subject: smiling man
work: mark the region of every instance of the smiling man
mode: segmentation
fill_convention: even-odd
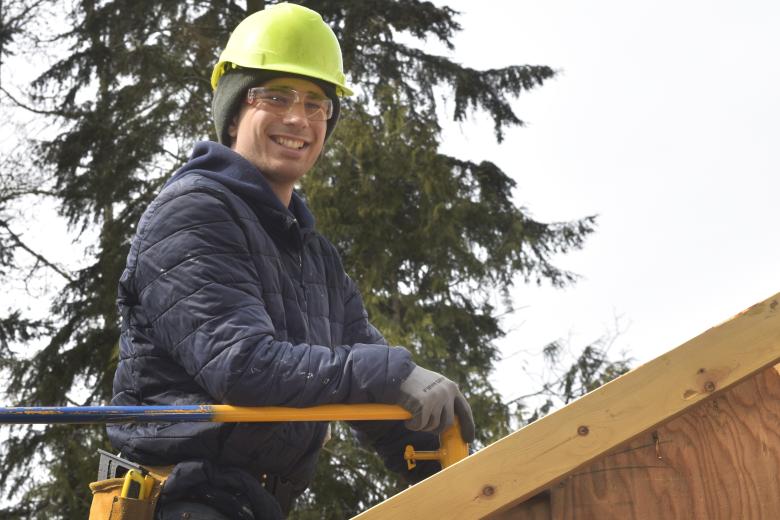
[[[238,114],[228,128],[232,149],[256,166],[277,196],[285,205],[289,205],[294,185],[314,164],[322,151],[327,127],[326,123],[333,115],[333,103],[320,86],[307,79],[292,77],[280,77],[264,82],[262,87],[251,88],[247,92],[247,103],[242,106]]]
[[[387,465],[412,484],[438,470],[437,462],[422,462],[408,471],[401,455],[407,443],[424,450],[437,448],[439,433],[459,418],[466,443],[475,437],[470,407],[456,385],[443,376],[415,365],[405,347],[390,346],[369,322],[357,288],[344,271],[338,252],[314,227],[314,219],[294,187],[316,162],[339,117],[341,96],[352,94],[345,82],[337,38],[316,12],[284,2],[247,17],[234,31],[213,72],[213,116],[219,142],[198,142],[189,161],[173,176],[140,219],[119,286],[118,302],[122,321],[119,362],[114,382],[113,405],[150,405],[216,403],[246,406],[309,406],[332,403],[398,403],[413,414],[409,421],[353,423],[358,439],[377,450]],[[328,436],[327,424],[302,422],[260,424],[174,423],[109,425],[109,437],[122,456],[140,464],[165,466],[170,473],[157,508],[157,518],[260,519],[283,517],[313,478],[317,456]]]

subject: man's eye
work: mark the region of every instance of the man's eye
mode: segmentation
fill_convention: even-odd
[[[282,94],[276,93],[267,93],[269,94],[263,95],[261,99],[265,102],[270,103],[277,105],[288,105],[292,102],[289,97]]]

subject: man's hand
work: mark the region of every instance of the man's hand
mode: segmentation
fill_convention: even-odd
[[[470,406],[458,388],[456,384],[442,375],[424,368],[417,366],[403,382],[400,387],[401,393],[398,404],[413,414],[413,418],[405,422],[406,427],[411,430],[419,430],[439,433],[453,425],[455,413],[459,417],[462,438],[465,442],[469,443],[473,441],[475,436],[475,426]]]

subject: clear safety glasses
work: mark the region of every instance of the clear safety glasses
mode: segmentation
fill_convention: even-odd
[[[333,114],[333,103],[331,99],[311,93],[302,93],[292,89],[283,87],[255,87],[249,89],[247,95],[247,102],[263,110],[282,116],[288,114],[296,104],[302,103],[306,117],[310,120],[317,121],[329,120]]]

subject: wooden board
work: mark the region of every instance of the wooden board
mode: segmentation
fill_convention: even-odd
[[[682,415],[627,443],[583,469],[576,472],[551,490],[551,518],[555,520],[611,520],[699,519],[718,520],[780,518],[780,376],[775,368],[769,368],[719,395],[705,401]],[[524,506],[503,519],[525,518]]]
[[[780,360],[780,293],[752,307],[725,323],[709,330],[672,351],[630,372],[556,412],[508,436],[356,517],[362,520],[377,518],[382,520],[420,518],[475,519],[506,509],[530,497],[622,443],[683,412],[702,400]]]

